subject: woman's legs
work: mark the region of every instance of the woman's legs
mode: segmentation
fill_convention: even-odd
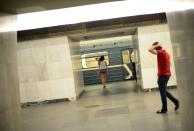
[[[104,88],[104,74],[102,73],[100,73],[100,78],[103,86]]]
[[[106,73],[103,74],[104,80],[103,88],[104,87],[105,88],[106,87],[107,75]]]
[[[107,77],[106,73],[100,73],[100,78],[104,89],[106,86],[106,77]]]

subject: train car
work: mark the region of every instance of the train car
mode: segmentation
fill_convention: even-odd
[[[101,56],[103,55],[104,56],[106,61],[108,64],[108,77],[107,81],[110,82],[120,81],[127,80],[132,80],[135,78],[134,73],[135,75],[131,59],[131,54],[133,51],[133,47],[128,43],[121,43],[119,44],[108,44],[99,46],[95,46],[95,49],[93,45],[87,46],[81,46],[81,55],[82,69],[84,81],[85,86],[86,85],[97,84],[101,83],[98,73],[99,71],[98,67],[98,63],[97,59]]]

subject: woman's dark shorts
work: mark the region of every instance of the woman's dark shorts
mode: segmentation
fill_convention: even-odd
[[[107,69],[101,69],[100,72],[102,74],[106,74],[107,73]]]

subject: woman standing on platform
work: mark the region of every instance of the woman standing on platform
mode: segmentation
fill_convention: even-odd
[[[101,56],[98,61],[99,68],[100,78],[104,89],[105,88],[106,88],[107,74],[107,64],[105,60],[104,56]]]

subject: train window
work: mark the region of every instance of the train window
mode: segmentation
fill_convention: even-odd
[[[97,68],[98,67],[98,63],[97,58],[98,60],[100,56],[92,56],[90,57],[85,57],[81,58],[82,63],[82,67],[85,69],[90,68]],[[109,60],[108,55],[104,55],[104,57],[107,63],[108,66],[109,64]]]
[[[131,61],[130,57],[130,53],[129,49],[125,50],[122,50],[122,55],[123,63],[126,64],[130,63]]]

